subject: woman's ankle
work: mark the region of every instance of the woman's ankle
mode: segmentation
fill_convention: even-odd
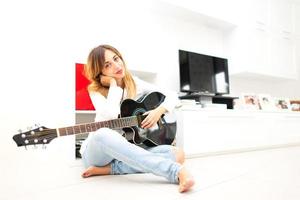
[[[179,171],[178,175],[179,181],[179,192],[185,192],[191,189],[192,187],[195,183],[193,176],[189,173],[185,167],[184,167]]]

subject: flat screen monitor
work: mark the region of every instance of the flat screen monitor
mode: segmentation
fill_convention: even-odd
[[[201,54],[182,50],[179,50],[179,56],[180,78],[180,92],[196,93],[216,95],[229,94],[229,82],[228,67],[228,63],[227,59],[218,57]]]

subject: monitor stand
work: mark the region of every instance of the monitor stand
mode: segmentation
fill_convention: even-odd
[[[234,99],[237,99],[238,97],[223,96],[217,95],[203,94],[191,93],[193,94],[189,94],[182,96],[178,97],[181,99],[193,99],[198,103],[202,105],[212,104],[216,103],[217,104],[226,104],[227,109],[233,109],[234,103]]]

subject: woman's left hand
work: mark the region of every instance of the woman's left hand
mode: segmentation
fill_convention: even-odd
[[[156,109],[145,112],[143,115],[147,115],[147,116],[141,123],[141,127],[144,128],[150,128],[154,126],[158,121],[162,115],[163,114],[166,112],[166,109],[162,107],[157,107]]]

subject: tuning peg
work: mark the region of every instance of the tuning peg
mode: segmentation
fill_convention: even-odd
[[[46,149],[47,146],[44,144],[42,145],[42,149]]]
[[[28,145],[24,145],[26,151],[27,149],[28,151],[27,146]]]
[[[28,126],[27,129],[28,130],[32,130],[32,126]]]
[[[40,127],[40,124],[38,123],[34,125],[37,129],[38,128]]]
[[[18,132],[21,133],[22,133],[22,129],[18,129]]]

